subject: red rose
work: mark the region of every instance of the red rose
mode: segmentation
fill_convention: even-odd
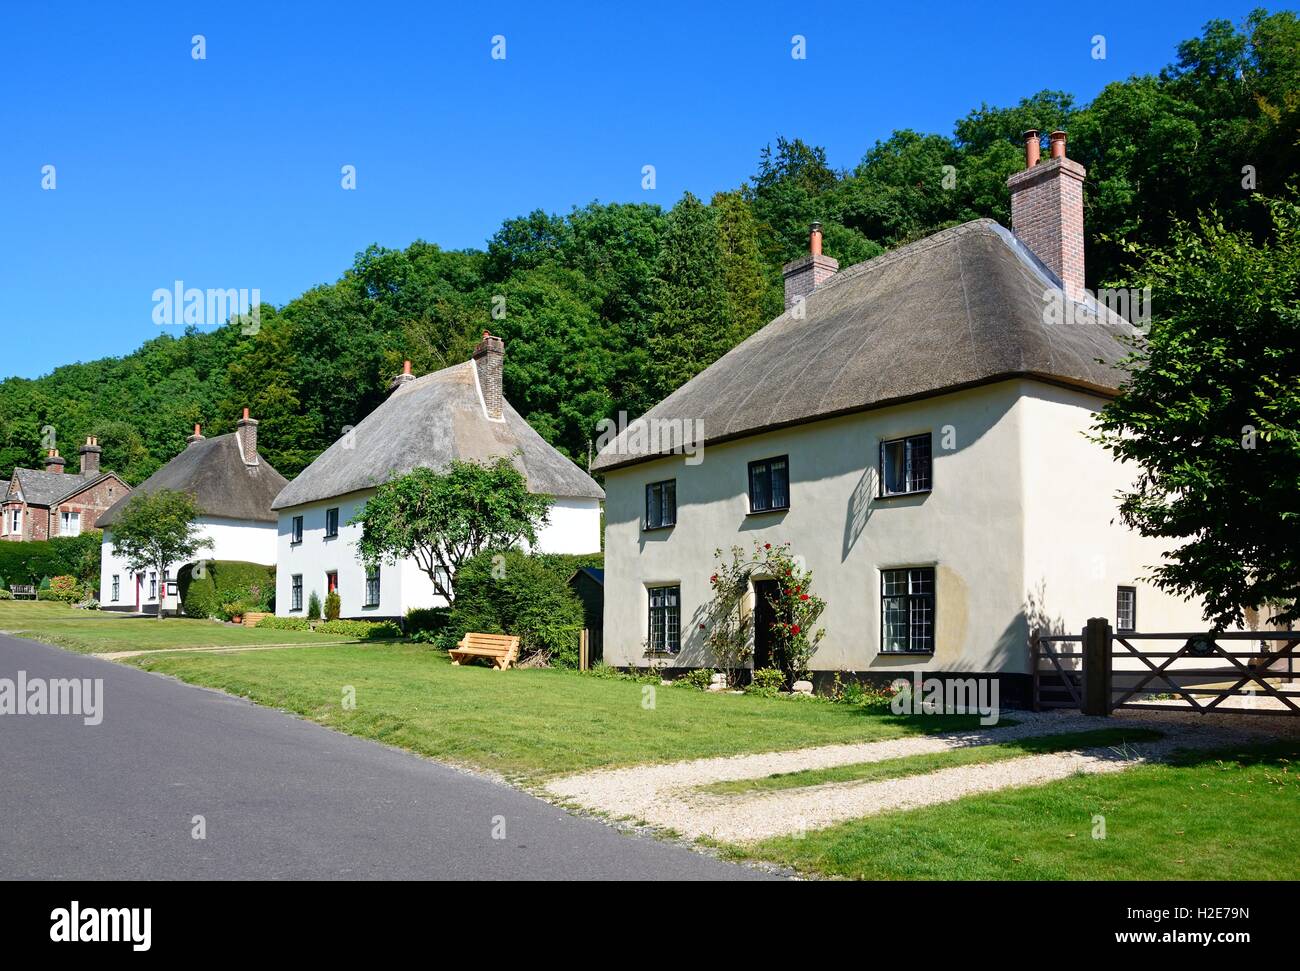
[[[796,624],[791,626],[791,633],[796,635],[800,633],[800,629],[801,629],[799,625]]]
[[[805,594],[801,594],[800,599],[801,601],[805,601],[809,600],[809,595]]]
[[[785,589],[782,593],[786,596],[790,596],[793,592],[789,589]]]
[[[700,631],[701,630],[705,630],[705,624],[701,623],[699,626]]]
[[[771,545],[770,543],[766,543],[765,545],[764,543],[764,549],[771,549]]]

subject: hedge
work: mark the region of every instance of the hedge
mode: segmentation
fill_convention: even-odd
[[[7,586],[17,585],[38,585],[43,577],[68,575],[76,577],[85,585],[96,588],[99,584],[101,535],[100,531],[90,530],[78,536],[26,542],[0,542],[0,576],[4,577]]]
[[[271,615],[262,618],[255,626],[259,628],[301,631],[310,630],[310,625],[305,619],[297,617],[283,617]]]
[[[545,651],[556,666],[577,667],[579,634],[584,622],[583,606],[567,583],[576,566],[570,567],[572,561],[581,558],[530,555],[518,550],[499,552],[488,550],[462,563],[455,580],[456,597],[446,626],[437,637],[437,643],[444,647],[452,646],[468,631],[518,635],[523,653]],[[504,573],[494,568],[497,555],[504,558]]]
[[[262,611],[273,610],[276,572],[275,567],[240,561],[206,560],[203,577],[197,578],[192,575],[193,565],[188,565],[182,568],[178,576],[178,587],[184,614],[191,617],[217,617],[222,615],[222,608],[224,604],[242,603],[247,610]]]
[[[318,624],[315,629],[317,633],[335,634],[366,639],[395,638],[401,636],[401,629],[395,622],[389,621],[374,622],[362,620],[334,620]]]

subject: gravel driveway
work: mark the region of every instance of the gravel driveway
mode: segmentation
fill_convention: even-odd
[[[845,820],[950,801],[970,795],[1064,779],[1077,773],[1116,772],[1143,761],[1158,760],[1177,748],[1216,747],[1300,730],[1300,719],[1128,711],[1104,720],[1071,712],[1015,712],[1016,726],[891,740],[583,773],[553,780],[545,787],[554,798],[595,811],[674,831],[688,838],[708,837],[729,842],[746,842],[823,827]],[[887,760],[1023,738],[1122,726],[1162,730],[1164,739],[1132,745],[1123,753],[1106,748],[1033,755],[992,763],[959,766],[907,777],[725,795],[699,792],[695,787],[714,782],[755,779],[774,774]]]

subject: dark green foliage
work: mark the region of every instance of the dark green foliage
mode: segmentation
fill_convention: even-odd
[[[1198,226],[1178,225],[1167,247],[1130,246],[1138,264],[1126,286],[1152,290],[1152,328],[1148,340],[1137,344],[1124,394],[1107,404],[1098,420],[1099,440],[1119,458],[1139,468],[1135,489],[1123,494],[1119,512],[1124,522],[1144,535],[1170,540],[1171,560],[1152,569],[1153,582],[1167,591],[1205,601],[1205,618],[1221,629],[1264,617],[1283,625],[1300,619],[1300,329],[1300,207],[1294,200],[1264,199],[1258,203],[1272,222],[1270,243],[1261,246],[1248,233],[1229,231],[1215,215],[1204,216]]]
[[[302,631],[310,630],[311,626],[305,619],[296,617],[282,617],[271,615],[262,618],[256,625],[257,628]]]
[[[94,587],[98,585],[100,564],[101,534],[97,531],[88,531],[76,537],[57,537],[49,540],[16,543],[0,542],[0,572],[10,584],[29,585],[39,584],[42,578],[59,575],[71,575],[77,577],[85,586]]]
[[[325,600],[324,609],[324,617],[326,621],[335,621],[339,620],[341,609],[341,598],[336,590],[328,593]]]
[[[195,577],[192,564],[182,567],[178,574],[178,589],[184,614],[190,617],[219,617],[225,604],[242,604],[249,611],[264,611],[270,609],[274,600],[276,571],[274,567],[240,561],[205,560],[201,577]]]
[[[450,609],[443,607],[439,608],[412,608],[407,611],[404,620],[405,633],[415,639],[425,641],[433,641],[438,633],[447,625]]]
[[[521,653],[547,651],[553,664],[566,667],[577,667],[579,632],[583,625],[583,608],[559,570],[542,562],[540,558],[512,549],[502,553],[486,550],[463,562],[455,581],[456,597],[447,624],[437,641],[444,647],[453,645],[467,632],[512,634],[521,637]]]
[[[314,590],[309,597],[307,609],[307,619],[310,621],[316,621],[321,619],[321,602],[317,593]]]

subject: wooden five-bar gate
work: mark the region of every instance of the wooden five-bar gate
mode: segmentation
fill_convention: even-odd
[[[1092,619],[1079,635],[1035,633],[1030,646],[1034,709],[1077,708],[1087,714],[1106,715],[1117,709],[1187,710],[1261,714],[1300,715],[1300,694],[1296,680],[1300,631],[1160,633],[1114,632],[1106,619]],[[1250,698],[1246,704],[1225,702],[1233,698]]]

